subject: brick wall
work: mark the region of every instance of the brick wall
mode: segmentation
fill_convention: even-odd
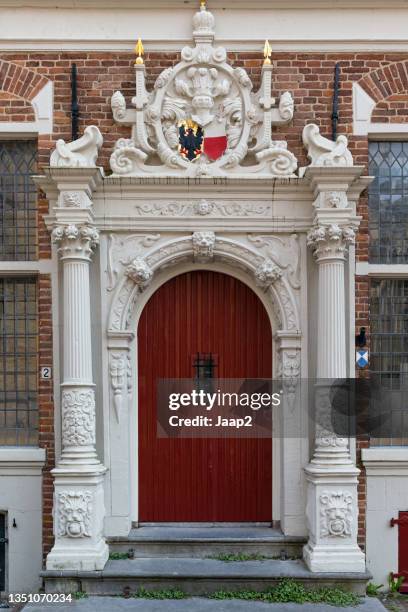
[[[39,443],[41,447],[46,449],[46,463],[43,473],[43,546],[44,556],[48,553],[52,546],[53,541],[52,516],[53,483],[50,471],[55,465],[54,418],[53,381],[39,378]],[[39,327],[39,367],[53,367],[52,320],[52,292],[50,275],[40,274],[38,281],[38,305]]]
[[[69,52],[2,53],[0,60],[0,121],[32,121],[34,116],[30,102],[49,79],[54,82],[54,133],[38,137],[40,167],[48,163],[50,151],[58,137],[70,141],[70,69],[73,62],[77,64],[78,75],[79,127],[80,133],[89,123],[98,125],[105,139],[99,161],[109,173],[109,156],[118,137],[129,137],[129,130],[114,123],[110,106],[112,92],[119,89],[123,92],[129,105],[135,90],[134,55],[130,53]],[[308,163],[300,138],[305,123],[314,122],[320,125],[322,134],[330,137],[333,87],[333,74],[335,62],[340,62],[341,74],[338,133],[347,133],[356,164],[367,165],[368,149],[367,138],[352,136],[352,85],[356,81],[377,101],[372,120],[384,122],[406,121],[408,117],[408,62],[402,54],[372,53],[276,53],[273,58],[274,70],[273,80],[275,96],[286,90],[292,91],[296,107],[294,121],[289,125],[274,130],[275,138],[285,138],[291,151],[298,157],[300,166]],[[49,471],[54,463],[53,405],[52,384],[40,380],[40,444],[48,449],[48,460],[44,475],[44,547],[46,553],[52,542],[51,528],[52,482]],[[39,281],[40,339],[40,365],[52,365],[51,290],[49,276],[41,276]],[[152,87],[156,78],[164,68],[174,65],[179,59],[179,53],[148,53],[145,58],[148,87]],[[368,278],[356,277],[356,332],[363,325],[369,330]],[[260,53],[232,53],[229,57],[234,65],[246,67],[256,90],[260,83],[262,58]],[[367,199],[363,194],[357,211],[362,217],[356,252],[358,261],[368,261],[368,247]],[[48,205],[41,193],[39,199],[39,258],[49,258],[51,253],[49,237],[43,221]],[[363,471],[360,478],[359,491],[360,516],[359,523],[359,542],[364,545],[365,476]],[[362,447],[367,444],[367,440],[358,440],[358,459]]]

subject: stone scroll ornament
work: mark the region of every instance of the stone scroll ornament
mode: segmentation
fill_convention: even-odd
[[[353,166],[353,160],[352,155],[348,148],[348,141],[347,137],[343,135],[339,135],[336,141],[329,140],[321,135],[318,125],[310,124],[304,127],[302,137],[304,146],[307,150],[309,158],[312,166],[341,166],[348,167]]]
[[[50,159],[50,167],[62,167],[71,168],[88,167],[86,168],[96,167],[96,162],[99,151],[103,143],[103,139],[98,127],[91,125],[86,128],[82,137],[72,142],[68,143],[61,139],[56,142],[56,148],[52,153]]]
[[[181,62],[171,68],[167,68],[159,75],[151,92],[147,91],[145,85],[145,69],[142,56],[143,46],[138,45],[139,55],[135,64],[136,80],[136,94],[132,99],[133,108],[128,108],[123,94],[118,90],[112,95],[111,106],[115,121],[131,127],[130,137],[118,139],[109,162],[114,176],[198,177],[202,176],[217,177],[233,176],[292,177],[297,169],[297,159],[287,148],[287,142],[272,140],[272,126],[286,124],[292,120],[294,111],[293,98],[289,92],[283,93],[278,101],[272,97],[272,67],[269,50],[265,54],[260,91],[253,93],[253,85],[246,71],[241,67],[232,67],[227,61],[226,48],[214,46],[215,20],[203,2],[200,11],[193,16],[193,47],[185,47],[181,52]]]

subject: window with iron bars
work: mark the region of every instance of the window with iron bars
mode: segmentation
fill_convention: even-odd
[[[36,172],[37,149],[36,142],[32,140],[27,141],[21,140],[0,140],[0,260],[7,261],[24,261],[35,260],[37,256],[37,190],[31,176]]]
[[[0,281],[0,445],[37,445],[38,439],[37,373],[38,367],[38,334],[37,311],[37,283],[35,278],[25,277],[14,278],[2,277]]]

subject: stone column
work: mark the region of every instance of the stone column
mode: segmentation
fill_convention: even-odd
[[[92,370],[91,305],[90,301],[89,270],[92,254],[99,241],[98,231],[90,224],[85,222],[80,224],[56,225],[52,233],[53,242],[57,244],[62,264],[63,277],[63,378],[61,399],[62,415],[62,453],[60,462],[54,470],[54,522],[55,544],[47,559],[47,569],[61,569],[95,570],[103,568],[108,558],[108,548],[103,538],[104,501],[103,490],[103,479],[106,470],[97,458],[95,444],[95,397]]]
[[[358,517],[357,479],[359,472],[350,455],[348,433],[336,432],[332,426],[330,389],[331,383],[348,377],[347,344],[346,340],[347,316],[345,277],[345,263],[348,246],[354,242],[358,220],[347,200],[347,189],[352,181],[346,180],[347,171],[352,176],[355,168],[315,168],[310,170],[317,196],[314,204],[316,211],[314,225],[308,236],[308,244],[312,249],[318,266],[317,381],[315,388],[315,416],[316,436],[313,458],[305,469],[308,489],[306,514],[309,531],[309,540],[304,549],[304,560],[313,572],[365,572],[365,556],[357,545]]]

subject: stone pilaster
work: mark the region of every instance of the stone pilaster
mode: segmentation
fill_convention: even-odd
[[[91,258],[99,242],[99,234],[94,226],[90,201],[91,189],[86,189],[72,176],[76,189],[69,190],[69,178],[65,176],[66,188],[60,191],[59,206],[55,210],[56,223],[52,232],[53,243],[57,245],[62,267],[63,287],[62,313],[63,329],[62,339],[63,353],[63,373],[61,391],[62,455],[54,471],[54,526],[55,544],[47,558],[47,569],[60,570],[97,570],[103,568],[108,558],[108,548],[103,537],[104,505],[103,481],[106,469],[98,460],[95,443],[95,393],[92,374],[92,349],[90,285],[89,281]]]
[[[313,457],[305,470],[307,482],[307,502],[306,515],[310,538],[304,549],[304,559],[309,568],[316,572],[365,572],[365,558],[357,543],[358,518],[357,479],[359,472],[350,456],[349,439],[336,434],[332,426],[330,389],[331,383],[348,376],[346,331],[348,327],[346,302],[345,263],[349,245],[354,243],[359,220],[348,200],[348,189],[357,177],[360,169],[356,168],[312,168],[308,170],[315,193],[315,206],[316,212],[314,224],[308,236],[308,244],[313,251],[318,268],[318,301],[317,380],[315,391],[315,419],[316,433]]]

